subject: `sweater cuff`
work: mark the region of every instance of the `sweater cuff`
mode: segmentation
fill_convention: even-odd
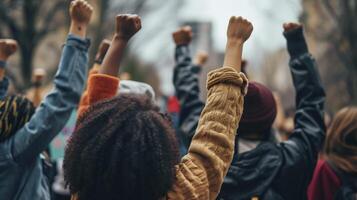
[[[115,96],[116,96],[118,88],[119,83],[119,79],[115,77],[103,74],[93,74],[89,77],[88,90],[89,101],[91,105],[99,101],[101,101],[106,100]]]
[[[214,86],[215,85],[220,83],[231,84],[239,86],[241,89],[242,94],[245,95],[247,92],[248,84],[248,80],[244,73],[240,72],[239,73],[234,69],[230,67],[224,67],[211,71],[208,75],[207,84],[207,88],[208,90]]]
[[[289,53],[292,58],[294,58],[298,57],[303,54],[308,53],[308,47],[305,40],[302,27],[295,29],[288,32],[284,32],[284,35],[287,41],[287,48]]]

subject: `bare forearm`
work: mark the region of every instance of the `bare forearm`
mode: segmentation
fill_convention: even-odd
[[[242,53],[243,49],[243,41],[233,40],[228,40],[227,43],[226,47],[226,51],[224,61],[224,65],[222,66],[226,66],[234,68],[237,72],[240,72],[241,70]]]
[[[105,74],[112,76],[117,76],[119,72],[120,66],[124,53],[124,51],[128,41],[116,35],[113,38],[112,43],[104,59],[101,67],[98,73]]]
[[[74,35],[75,35],[84,39],[86,38],[87,25],[85,24],[83,24],[75,22],[72,21],[71,24],[69,32],[69,34]]]

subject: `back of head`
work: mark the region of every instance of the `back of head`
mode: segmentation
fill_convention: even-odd
[[[241,120],[239,124],[238,133],[238,137],[247,139],[260,140],[269,138],[271,131],[270,131],[276,116],[277,111],[276,104],[274,97],[272,93],[268,88],[261,84],[256,82],[250,82],[248,87],[248,91],[244,99],[244,107],[242,116]]]
[[[328,160],[332,161],[335,166],[341,170],[345,172],[350,173],[357,175],[357,107],[346,107],[339,111],[334,118],[328,131],[325,143],[325,154]]]
[[[22,96],[8,96],[0,101],[0,142],[4,141],[12,136],[29,121],[35,110],[35,108],[31,101],[26,98]]]
[[[78,121],[76,129],[72,136],[67,147],[64,162],[65,179],[69,184],[71,192],[77,194],[79,199],[85,200],[104,199],[139,199],[157,200],[165,196],[173,183],[175,171],[174,167],[178,162],[179,157],[176,138],[170,123],[163,115],[158,112],[158,108],[153,104],[150,98],[145,95],[121,94],[113,99],[101,102],[91,107]]]

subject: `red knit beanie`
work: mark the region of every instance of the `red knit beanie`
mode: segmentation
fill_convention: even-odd
[[[276,116],[277,111],[276,104],[275,100],[272,93],[268,88],[261,84],[256,82],[250,82],[248,87],[248,91],[244,99],[244,108],[241,120],[239,125],[238,132],[238,136],[250,138],[249,135],[251,133],[258,134],[259,139],[266,138],[270,134],[270,130],[272,126]]]

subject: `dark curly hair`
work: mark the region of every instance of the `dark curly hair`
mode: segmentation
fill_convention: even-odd
[[[102,199],[111,200],[118,199],[122,200],[133,199],[157,200],[165,196],[172,185],[175,177],[175,166],[179,161],[178,145],[173,128],[170,123],[158,112],[158,108],[152,103],[151,99],[143,95],[124,94],[106,101],[101,102],[93,106],[78,120],[76,129],[68,143],[64,160],[64,176],[72,194],[77,194],[79,200],[95,200]]]

